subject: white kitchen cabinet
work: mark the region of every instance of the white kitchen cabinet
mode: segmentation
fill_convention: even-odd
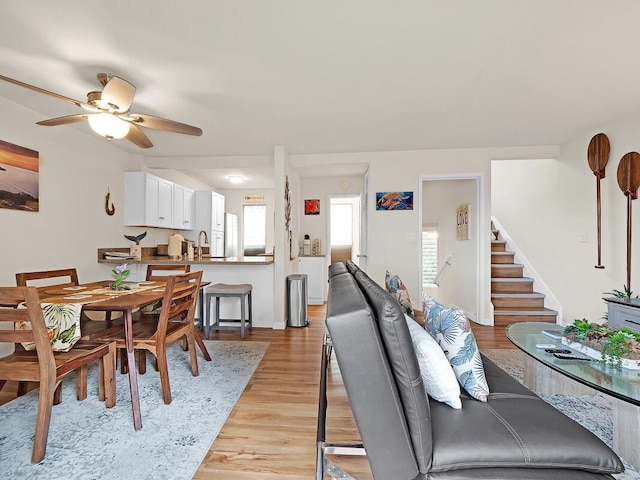
[[[174,228],[181,230],[194,230],[194,190],[188,188],[174,183]]]
[[[224,232],[218,231],[212,231],[209,238],[210,241],[209,250],[210,255],[216,257],[224,257]]]
[[[174,183],[144,172],[125,172],[124,225],[129,226],[141,226],[173,228],[174,188]]]
[[[209,253],[211,256],[224,257],[224,205],[225,201],[224,196],[212,191],[197,190],[195,193],[195,211],[194,230],[198,232],[198,237],[200,237],[199,232],[204,231],[207,233],[209,242]]]
[[[298,259],[298,274],[307,274],[307,284],[308,298],[307,303],[310,305],[322,305],[324,302],[324,286],[326,282],[324,278],[325,270],[325,256],[300,256]]]
[[[212,231],[224,232],[224,215],[225,201],[224,196],[212,191],[204,190],[197,190],[195,193],[195,223],[194,230],[204,230],[209,236]]]

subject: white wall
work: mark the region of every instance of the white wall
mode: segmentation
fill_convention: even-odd
[[[443,272],[439,282],[440,286],[430,290],[430,294],[442,304],[455,306],[464,310],[470,318],[475,319],[478,309],[478,301],[477,297],[478,281],[477,269],[478,263],[477,240],[477,216],[478,206],[476,202],[476,180],[427,180],[422,183],[422,225],[436,225],[438,229],[438,266],[441,266],[448,255],[454,255],[449,265]],[[456,215],[457,207],[463,204],[471,204],[469,229],[471,236],[471,240],[457,240],[457,226]]]
[[[329,207],[328,200],[329,195],[358,194],[362,193],[364,188],[364,178],[356,176],[347,176],[343,177],[324,177],[302,178],[300,182],[300,188],[301,192],[299,210],[301,211],[300,232],[296,239],[298,248],[302,246],[304,238],[304,234],[309,234],[311,239],[319,239],[321,243],[321,250],[324,255],[328,252],[329,244],[327,237],[327,223]],[[304,215],[304,199],[320,199],[320,215]]]
[[[631,120],[605,125],[561,146],[561,152],[557,160],[493,162],[493,213],[514,239],[537,271],[562,304],[565,323],[571,323],[574,319],[586,317],[591,321],[599,321],[606,310],[603,293],[622,288],[626,281],[626,199],[617,183],[617,168],[621,157],[629,151],[640,151],[640,120]],[[606,177],[602,181],[602,263],[605,269],[594,269],[597,259],[596,180],[587,163],[587,150],[590,139],[598,132],[604,132],[609,138],[611,146],[610,158],[606,168]],[[631,287],[636,293],[640,293],[640,227],[638,219],[640,203],[633,203],[633,245]],[[587,242],[580,241],[586,233]]]
[[[35,213],[0,208],[0,254],[3,262],[0,271],[0,285],[15,285],[15,272],[77,267],[81,282],[101,279],[108,275],[108,267],[97,264],[97,248],[104,246],[129,245],[123,234],[128,230],[123,228],[123,166],[128,155],[96,137],[87,130],[85,134],[71,126],[45,127],[34,125],[42,116],[0,97],[0,128],[2,140],[38,151],[40,159],[39,184],[39,212]],[[105,197],[109,188],[116,211],[112,217],[105,213]]]

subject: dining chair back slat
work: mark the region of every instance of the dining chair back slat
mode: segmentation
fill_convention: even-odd
[[[66,269],[31,272],[22,272],[16,273],[16,286],[36,286],[41,294],[43,289],[52,285],[61,286],[78,286],[79,284],[77,270],[74,268],[70,268]]]
[[[190,264],[182,264],[154,265],[150,264],[147,266],[146,279],[148,281],[161,281],[166,280],[167,275],[174,275],[178,273],[190,273]]]
[[[37,287],[19,287],[0,287],[0,322],[13,322],[15,330],[0,330],[0,342],[15,343],[15,352],[0,358],[0,385],[8,380],[15,381],[36,381],[40,384],[38,405],[31,461],[36,464],[44,459],[52,409],[56,389],[65,376],[75,370],[79,370],[78,377],[84,386],[84,391],[78,390],[78,400],[86,398],[86,365],[96,360],[100,360],[100,384],[99,389],[101,400],[106,400],[106,407],[115,406],[115,344],[106,342],[77,342],[69,352],[53,352],[40,301]],[[36,351],[26,351],[20,346],[21,342],[35,342]],[[29,322],[31,327],[27,327],[23,322]]]

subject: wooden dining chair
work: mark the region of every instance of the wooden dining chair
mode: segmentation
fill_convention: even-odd
[[[16,280],[16,285],[21,287],[32,286],[37,288],[40,297],[43,295],[44,291],[52,286],[63,287],[73,287],[79,285],[79,277],[75,268],[65,268],[65,269],[25,272],[20,272],[15,274]],[[18,383],[17,396],[23,396],[28,390],[28,382],[22,382]],[[61,390],[58,388],[55,395],[54,404],[60,403],[61,399]]]
[[[34,286],[38,288],[38,292],[42,293],[44,289],[53,285],[63,287],[79,285],[77,270],[74,268],[63,269],[31,272],[20,272],[15,274],[17,286]]]
[[[170,274],[175,274],[179,272],[189,273],[191,265],[189,264],[160,264],[154,265],[150,264],[147,266],[146,277],[146,281],[161,281],[166,280],[166,276]],[[203,337],[196,328],[196,343],[200,348],[204,357],[207,361],[211,361],[211,357],[203,341]],[[144,353],[141,351],[139,354],[139,364],[138,362],[139,373],[143,374],[145,372],[146,364]],[[150,312],[158,314],[161,305],[152,305],[142,311]],[[200,322],[204,325],[204,319],[200,318]],[[187,346],[182,345],[186,350]],[[136,321],[140,317],[135,317]]]
[[[181,273],[190,273],[190,264],[173,264],[153,265],[149,264],[147,267],[146,276],[146,281],[161,281],[166,280],[166,276]]]
[[[74,371],[78,371],[77,393],[78,400],[84,400],[86,396],[87,366],[94,361],[99,360],[99,397],[109,409],[115,405],[115,358],[116,346],[114,342],[77,341],[68,352],[53,352],[43,314],[37,289],[33,287],[0,287],[0,305],[19,305],[25,302],[26,308],[16,308],[8,307],[0,308],[0,322],[13,322],[15,330],[0,330],[0,342],[15,343],[15,353],[0,358],[0,389],[9,381],[26,381],[39,383],[39,397],[31,461],[36,464],[44,459],[49,429],[52,407],[54,403],[54,395],[64,377]],[[36,351],[26,351],[21,344],[35,342]],[[30,322],[31,329],[21,329],[25,322]]]
[[[155,319],[155,315],[140,316],[140,320],[133,323],[132,328],[133,346],[135,350],[149,351],[155,356],[165,404],[170,404],[172,400],[170,387],[166,348],[169,344],[186,337],[191,364],[192,375],[198,377],[199,373],[195,345],[195,330],[194,319],[197,297],[200,286],[202,271],[166,276],[167,283],[160,313]],[[103,341],[115,341],[118,349],[126,349],[124,333],[122,327],[113,327],[104,331],[99,339]]]

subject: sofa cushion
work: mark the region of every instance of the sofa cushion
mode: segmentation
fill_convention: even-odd
[[[406,315],[406,320],[413,343],[425,389],[426,394],[438,401],[443,402],[455,409],[463,408],[460,396],[460,386],[449,362],[441,348],[432,336],[428,333],[415,321]]]
[[[425,326],[439,343],[452,366],[458,380],[467,393],[477,400],[485,402],[489,394],[489,388],[486,381],[482,360],[468,319],[461,310],[442,309],[437,316],[431,314],[436,308],[431,308],[428,321],[425,321]]]
[[[382,339],[398,392],[402,401],[404,413],[411,437],[415,456],[420,472],[425,473],[429,470],[431,455],[431,432],[429,408],[429,403],[425,394],[418,363],[403,311],[396,300],[383,288],[371,279],[361,270],[351,262],[347,262],[347,267],[353,274],[357,283],[372,309]]]
[[[408,291],[406,287],[398,275],[392,275],[387,269],[385,277],[385,285],[386,289],[398,302],[402,308],[405,314],[409,315],[413,319],[415,319],[415,315],[413,311],[413,308]]]
[[[432,472],[439,472],[475,468],[555,468],[574,469],[602,473],[617,473],[623,471],[623,466],[618,456],[597,437],[580,425],[536,396],[528,394],[522,395],[514,393],[490,397],[486,404],[469,398],[463,398],[463,409],[454,410],[438,402],[430,401],[434,439],[433,446]]]

